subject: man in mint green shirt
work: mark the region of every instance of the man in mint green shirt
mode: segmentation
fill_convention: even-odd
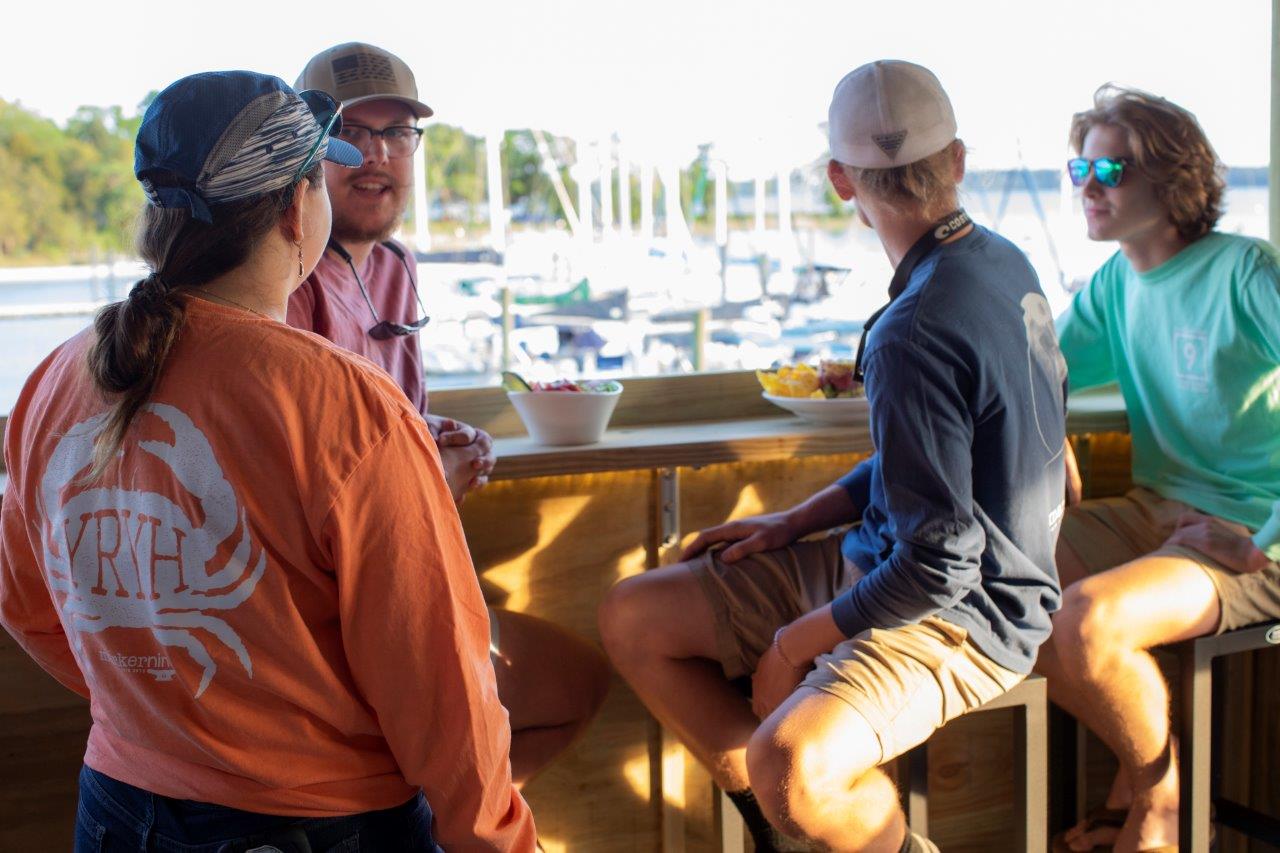
[[[1149,648],[1280,618],[1280,346],[1280,272],[1275,251],[1264,241],[1216,232],[1223,189],[1220,162],[1192,114],[1163,99],[1135,91],[1104,87],[1095,96],[1095,108],[1075,115],[1070,139],[1079,156],[1067,164],[1073,181],[1080,188],[1090,238],[1119,241],[1120,249],[1096,274],[1057,323],[1073,390],[1117,382],[1124,396],[1132,436],[1134,489],[1123,497],[1086,502],[1067,510],[1056,555],[1065,597],[1050,640],[1041,647],[1037,670],[1049,677],[1051,698],[1087,724],[1117,755],[1121,767],[1104,809],[1067,833],[1063,840],[1075,851],[1113,843],[1119,852],[1177,849],[1179,768],[1170,732],[1169,692]]]

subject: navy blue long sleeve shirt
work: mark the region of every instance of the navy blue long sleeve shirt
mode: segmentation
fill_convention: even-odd
[[[1053,553],[1064,507],[1065,365],[1057,346],[1051,309],[1025,256],[1004,238],[977,226],[968,236],[936,248],[915,267],[904,290],[869,333],[863,366],[876,454],[839,480],[862,513],[862,523],[846,534],[841,550],[866,576],[832,603],[835,622],[848,637],[870,628],[894,628],[935,615],[966,629],[979,650],[1006,669],[1029,673],[1061,597]]]

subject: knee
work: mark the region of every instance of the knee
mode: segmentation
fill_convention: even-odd
[[[847,756],[833,754],[816,740],[789,737],[767,723],[755,732],[748,744],[746,758],[750,786],[766,818],[787,836],[813,840],[824,834],[831,807],[847,794],[851,783],[872,768],[853,768],[848,765]],[[850,814],[841,826],[842,837],[861,838],[858,815]]]
[[[1087,677],[1106,668],[1112,655],[1127,649],[1124,620],[1120,602],[1104,585],[1091,578],[1072,585],[1064,594],[1062,607],[1053,622],[1054,647],[1064,668]]]
[[[763,725],[748,742],[746,761],[750,786],[766,818],[787,835],[798,836],[803,834],[803,821],[817,797],[811,778],[804,770],[803,746],[781,740]]]
[[[625,579],[616,584],[606,593],[597,610],[598,627],[602,644],[610,659],[616,663],[645,655],[647,639],[653,636],[651,615],[647,613],[648,607],[645,586],[642,576]]]

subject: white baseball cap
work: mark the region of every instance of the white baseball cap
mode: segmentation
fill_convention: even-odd
[[[857,67],[836,85],[829,111],[828,133],[831,155],[836,161],[859,168],[882,169],[907,165],[941,151],[956,139],[957,127],[951,103],[935,75],[924,67],[900,60],[880,60]]]

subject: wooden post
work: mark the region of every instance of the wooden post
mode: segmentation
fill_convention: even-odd
[[[630,166],[626,158],[626,153],[623,143],[619,140],[617,144],[618,178],[618,214],[619,230],[623,237],[628,238],[632,237],[631,194],[630,179]]]
[[[653,166],[648,162],[643,162],[640,169],[639,191],[640,195],[640,237],[646,242],[651,242],[654,236],[654,208],[653,204],[654,172]]]
[[[506,221],[500,156],[503,131],[494,129],[486,137],[486,160],[490,234],[493,249],[500,253],[505,252]]]
[[[429,217],[429,204],[427,188],[427,145],[425,135],[421,144],[421,154],[415,170],[413,203],[414,215],[414,243],[416,251],[425,252],[430,251]]]
[[[1269,236],[1272,243],[1280,245],[1280,156],[1276,156],[1280,148],[1280,0],[1272,0],[1271,78],[1269,182]]]
[[[695,371],[702,372],[706,369],[705,358],[709,332],[710,312],[709,308],[703,307],[698,310],[694,316],[693,337],[693,366]]]
[[[601,219],[601,233],[602,239],[608,240],[613,234],[612,154],[611,147],[611,138],[605,136],[598,144],[597,150],[598,154],[600,190]]]
[[[501,319],[502,323],[501,344],[501,370],[505,371],[510,369],[511,359],[510,337],[513,329],[513,318],[511,309],[512,303],[512,295],[509,285],[501,288]]]

